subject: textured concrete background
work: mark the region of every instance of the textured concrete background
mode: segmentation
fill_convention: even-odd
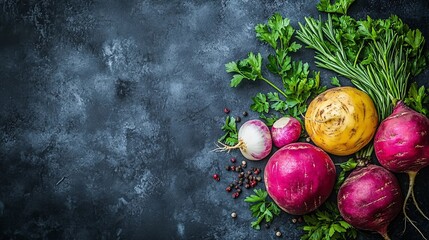
[[[251,217],[242,198],[251,192],[246,190],[239,199],[234,200],[223,190],[234,176],[223,169],[231,156],[239,156],[237,152],[229,154],[213,153],[214,143],[221,134],[220,127],[224,120],[223,107],[230,107],[236,115],[249,108],[251,98],[256,92],[268,90],[264,84],[245,84],[236,90],[228,87],[230,76],[224,70],[224,63],[245,57],[249,51],[266,53],[267,49],[256,40],[253,29],[256,24],[264,22],[276,11],[289,18],[294,26],[306,16],[317,17],[316,0],[286,0],[260,1],[238,0],[200,1],[163,1],[145,0],[113,1],[74,0],[68,1],[41,0],[37,1],[0,0],[0,239],[275,239],[273,228],[256,231],[249,227]],[[429,39],[429,4],[427,0],[398,0],[392,1],[358,0],[349,12],[354,16],[388,17],[392,13],[397,14],[413,27],[419,27]],[[429,197],[428,192],[429,170],[425,168],[417,178],[416,194],[425,212],[429,214]],[[299,239],[301,225],[291,223],[291,216],[284,214],[272,224],[284,232],[282,239]],[[391,228],[393,239],[420,239],[410,226],[401,238],[403,222],[400,215]],[[429,236],[428,222],[413,215],[425,234]],[[305,51],[295,57],[313,62],[312,51]],[[361,239],[381,239],[373,233],[361,232]],[[221,173],[221,182],[215,182],[210,176],[216,172]],[[429,78],[427,71],[417,78],[421,83]],[[321,71],[326,84],[331,73]],[[229,217],[232,211],[238,212],[238,218],[234,220]],[[406,176],[398,175],[405,188]],[[264,167],[264,161],[248,166]],[[258,117],[252,112],[248,118]]]

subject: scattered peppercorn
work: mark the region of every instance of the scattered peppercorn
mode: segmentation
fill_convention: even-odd
[[[256,179],[256,181],[260,182],[262,179],[262,177],[261,176],[257,176]]]
[[[248,112],[246,111],[245,111],[241,114],[246,117],[247,115],[248,117]]]
[[[237,213],[236,212],[232,212],[231,215],[232,218],[236,218],[237,217]]]
[[[295,219],[294,217],[292,220],[292,223],[296,223],[297,221],[296,217]]]
[[[229,114],[230,113],[230,109],[226,108],[224,108],[224,112],[225,114]]]
[[[228,171],[232,170],[231,169],[231,165],[230,167],[229,165],[224,168]]]
[[[250,188],[250,184],[246,183],[248,184],[245,184],[245,188],[247,189]]]
[[[235,117],[235,122],[238,123],[241,121],[241,118],[238,116]]]
[[[270,224],[269,223],[265,223],[265,228],[268,229],[270,228]]]
[[[214,180],[219,181],[220,180],[220,176],[218,174],[214,174],[213,177]]]
[[[259,174],[261,170],[258,168],[257,168],[254,170],[254,174],[257,175]]]
[[[307,141],[305,142],[310,142],[311,140],[310,136],[309,138],[308,136],[305,140]]]
[[[283,234],[279,231],[277,231],[276,234],[277,237],[281,237],[282,235]]]
[[[230,192],[232,189],[229,185],[226,189],[227,192]]]
[[[232,195],[233,198],[235,199],[239,197],[240,193],[238,192],[234,192]]]
[[[233,157],[229,160],[233,163],[237,162],[236,161],[236,158],[234,157]]]

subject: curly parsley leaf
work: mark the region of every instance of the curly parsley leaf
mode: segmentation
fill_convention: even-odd
[[[221,129],[224,131],[224,135],[218,139],[218,142],[220,142],[230,146],[233,146],[237,144],[238,142],[238,134],[237,130],[236,121],[234,117],[227,116],[225,120],[225,122]]]
[[[421,113],[427,116],[429,116],[429,88],[427,89],[423,86],[418,87],[416,82],[413,82],[410,86],[407,97],[405,99],[405,103],[416,111]]]
[[[348,223],[343,220],[335,203],[331,201],[327,201],[324,205],[314,212],[303,216],[305,224],[303,227],[305,234],[301,238],[301,240],[309,240],[332,239],[357,239],[357,230],[355,229]]]
[[[272,221],[275,216],[280,216],[281,210],[274,202],[267,199],[268,194],[265,190],[259,189],[254,189],[255,194],[249,196],[244,199],[244,201],[250,203],[251,205],[249,208],[252,213],[252,216],[257,219],[251,223],[252,228],[256,229],[260,229],[260,223],[264,220],[268,223]]]

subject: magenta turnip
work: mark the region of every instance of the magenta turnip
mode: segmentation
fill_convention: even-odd
[[[328,154],[319,148],[307,143],[292,143],[285,146],[274,153],[267,163],[265,168],[264,177],[266,188],[269,195],[281,209],[288,213],[296,215],[302,215],[310,212],[316,209],[328,198],[332,191],[335,183],[336,172],[334,164]]]
[[[399,184],[396,178],[392,173],[380,166],[370,164],[365,167],[360,167],[354,170],[344,182],[340,188],[337,197],[339,210],[341,215],[348,223],[357,228],[365,230],[375,231],[381,234],[385,239],[389,239],[387,232],[387,228],[391,221],[397,216],[401,209],[402,201],[402,197]]]
[[[419,170],[429,165],[429,119],[423,115],[409,108],[401,101],[395,107],[392,114],[383,121],[381,123],[376,133],[374,140],[374,149],[377,157],[381,165],[391,171],[399,173],[407,173],[409,176],[409,186],[403,207],[403,211],[406,218],[413,226],[417,228],[408,216],[406,209],[406,205],[409,198],[411,196],[415,205],[420,213],[427,219],[429,219],[423,212],[418,205],[414,195],[414,188],[415,178]]]
[[[300,136],[302,127],[301,126],[300,122],[295,118],[291,117],[283,117],[274,122],[273,126],[271,128],[271,133],[273,142],[276,147],[280,148],[290,143],[294,142],[298,140]]]

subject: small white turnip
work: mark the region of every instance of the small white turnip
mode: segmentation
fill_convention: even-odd
[[[273,126],[271,128],[271,133],[273,142],[276,147],[280,148],[290,143],[295,142],[298,140],[301,134],[301,130],[302,128],[300,123],[296,118],[290,117],[283,117],[274,122]]]
[[[261,160],[268,156],[272,149],[272,140],[270,131],[266,124],[260,120],[256,119],[246,121],[240,128],[238,132],[238,143],[234,146],[229,146],[222,144],[223,146],[214,150],[219,151],[229,151],[233,149],[239,149],[244,157],[249,160]]]

